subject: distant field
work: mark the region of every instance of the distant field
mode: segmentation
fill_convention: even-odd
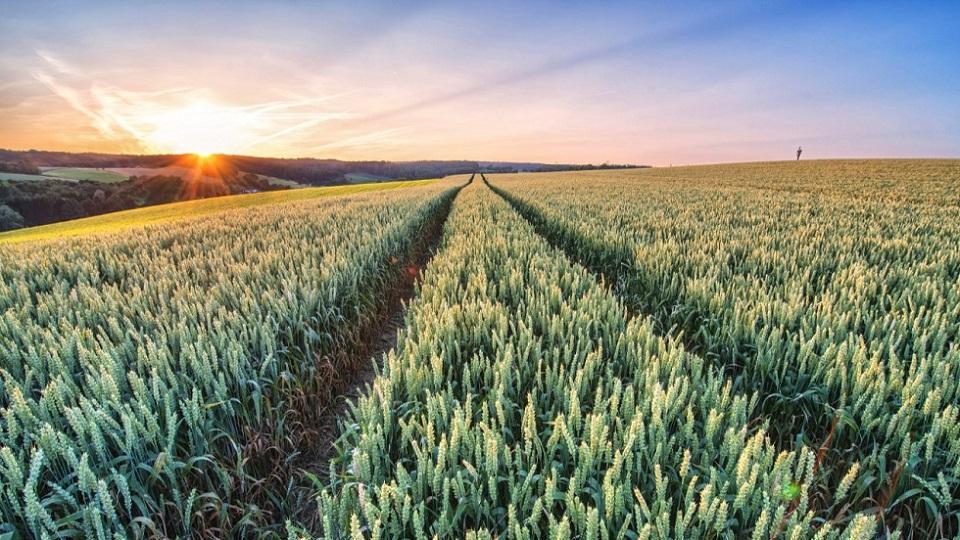
[[[44,175],[16,175],[24,178],[13,178],[17,180],[43,180],[49,177],[79,181],[83,180],[107,183],[122,182],[133,176],[172,176],[185,177],[194,173],[192,168],[174,165],[160,168],[129,167],[121,168],[86,168],[82,167],[72,168],[41,168]],[[257,175],[267,181],[270,185],[297,188],[305,185],[291,180],[263,175]],[[372,177],[367,180],[358,179],[348,180],[352,183],[381,181],[379,177]],[[0,178],[4,177],[7,173],[0,173]]]
[[[305,185],[292,180],[289,180],[270,176],[262,175],[257,175],[262,179],[267,181],[270,185],[279,186],[284,186],[294,188],[299,188],[306,187]]]
[[[128,176],[107,169],[87,168],[43,168],[43,176],[70,179],[80,181],[85,180],[106,183],[122,182],[128,179]]]
[[[346,181],[352,183],[358,183],[381,182],[389,179],[388,178],[376,175],[364,173],[347,173],[345,176]]]
[[[155,168],[139,167],[108,168],[104,170],[118,174],[128,178],[131,176],[177,176],[182,177],[187,176],[193,173],[193,168],[176,165],[171,166]]]
[[[424,185],[435,180],[418,180],[312,188],[284,191],[264,192],[255,194],[228,196],[146,207],[85,218],[0,233],[0,244],[5,244],[62,238],[95,233],[111,232],[125,228],[159,223],[233,209],[316,198]]]
[[[17,181],[44,181],[52,179],[57,179],[69,181],[77,181],[75,179],[60,177],[49,176],[45,174],[41,175],[23,174],[16,173],[0,172],[0,181],[4,180]]]
[[[184,177],[190,174],[192,169],[180,166],[168,166],[170,167],[156,168],[130,167],[126,168],[97,168],[75,167],[71,168],[41,167],[41,175],[24,174],[0,172],[0,180],[27,181],[43,181],[53,179],[76,182],[85,180],[106,183],[112,183],[125,181],[131,176],[173,176]]]

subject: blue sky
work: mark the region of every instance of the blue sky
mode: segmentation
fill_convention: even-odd
[[[620,2],[444,2],[0,2],[0,147],[129,152],[203,151],[358,159],[459,159],[645,163],[658,165],[790,158],[799,144],[809,157],[960,156],[960,3],[711,2],[683,4]]]

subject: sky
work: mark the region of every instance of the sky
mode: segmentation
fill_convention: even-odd
[[[394,160],[447,159],[670,165],[717,162],[791,159],[800,144],[806,157],[960,157],[960,2],[424,2],[403,0],[386,2],[20,1],[0,0],[0,148],[131,153],[226,153],[264,156]]]

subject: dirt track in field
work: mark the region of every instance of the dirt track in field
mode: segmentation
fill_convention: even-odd
[[[319,442],[312,451],[305,450],[298,460],[305,479],[311,476],[325,482],[329,472],[329,462],[335,452],[335,445],[340,433],[340,421],[348,411],[350,402],[355,401],[374,380],[384,357],[397,343],[399,330],[403,327],[408,304],[416,294],[423,270],[438,250],[443,234],[443,229],[455,198],[456,193],[425,227],[419,241],[406,261],[397,261],[404,266],[400,280],[389,292],[390,297],[381,315],[364,333],[366,337],[363,348],[351,352],[355,369],[346,375],[338,395],[312,426],[319,432]],[[305,485],[300,489],[309,492],[300,494],[300,503],[291,518],[315,533],[319,533],[319,519],[315,499],[318,486]],[[467,184],[472,183],[475,176],[471,176]]]

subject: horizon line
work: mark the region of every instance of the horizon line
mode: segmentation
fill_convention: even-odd
[[[353,162],[373,162],[406,163],[427,161],[452,162],[523,163],[559,166],[599,166],[608,165],[626,168],[657,168],[764,163],[772,163],[798,161],[792,159],[767,159],[670,163],[657,165],[645,163],[620,163],[608,161],[594,162],[555,162],[531,160],[503,159],[432,158],[423,158],[396,160],[371,158],[363,159],[346,159],[335,157],[325,157],[309,156],[287,157],[271,155],[220,153],[212,153],[211,156],[242,157],[296,161],[296,160],[306,160]],[[2,147],[0,151],[19,152],[39,152],[86,155],[144,157],[186,156],[198,155],[192,152],[172,153],[120,153],[89,151],[76,151],[41,149],[36,148],[20,149]],[[853,156],[814,158],[800,159],[799,161],[854,161],[879,160],[960,160],[960,155],[952,156],[897,155],[895,156]]]

